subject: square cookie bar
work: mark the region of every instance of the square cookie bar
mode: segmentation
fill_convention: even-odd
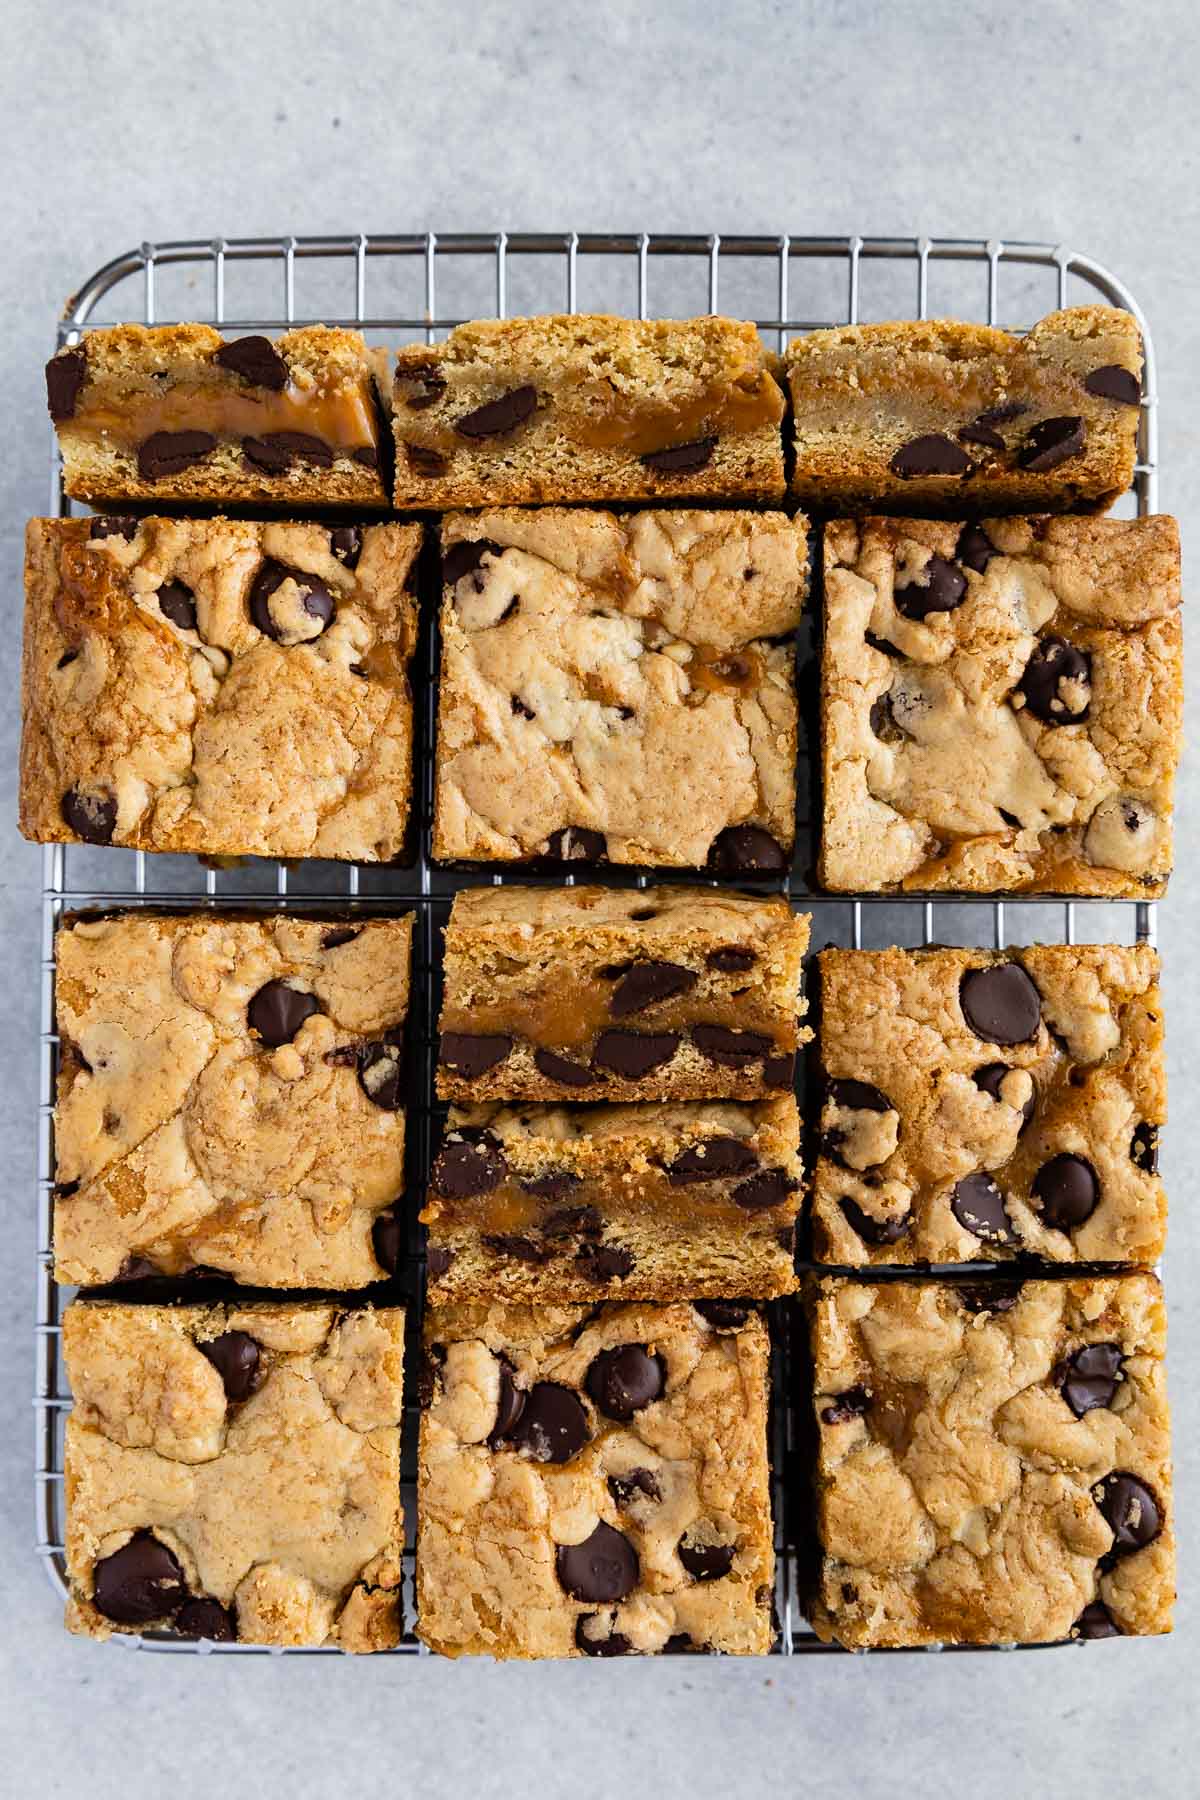
[[[392,1208],[404,1187],[403,1028],[408,1001],[412,916],[336,923],[306,918],[137,913],[107,917],[78,916],[56,935],[56,1005],[60,1047],[55,1137],[54,1254],[58,1280],[86,1284],[206,1269],[266,1287],[361,1288],[395,1269],[401,1230]]]
[[[769,513],[648,511],[627,516],[552,508],[450,516],[442,525],[444,596],[433,851],[438,858],[507,861],[538,858],[714,868],[721,872],[784,871],[794,837],[797,718],[793,644],[808,586],[806,521]]]
[[[745,1305],[724,1301],[692,1305],[530,1309],[483,1304],[428,1311],[420,1450],[417,1564],[418,1634],[441,1654],[525,1658],[672,1653],[763,1654],[772,1642],[773,1555],[767,1436],[769,1344],[763,1321]]]
[[[1033,1256],[1052,1262],[1154,1262],[1163,1249],[1167,1207],[1157,1168],[1159,1130],[1167,1115],[1158,956],[1148,945],[1126,946],[1037,946],[992,953],[976,949],[827,951],[820,954],[821,1048],[825,1079],[812,1204],[816,1260],[843,1265],[954,1263]]]
[[[67,494],[94,503],[201,501],[218,504],[351,505],[379,509],[387,506],[387,488],[380,470],[381,386],[386,380],[386,353],[369,352],[361,333],[315,326],[293,330],[273,341],[259,335],[226,341],[209,325],[147,326],[128,324],[87,333],[77,345],[60,351],[46,366],[47,404],[58,435]]]
[[[837,521],[826,527],[825,629],[822,662],[822,744],[824,787],[820,880],[833,891],[977,891],[1149,897],[1163,893],[1171,866],[1173,784],[1181,744],[1182,698],[1179,537],[1175,519],[1163,516],[1131,521],[1068,518],[992,519],[965,525],[913,520]]]
[[[718,317],[638,321],[599,315],[475,321],[458,326],[440,345],[406,345],[396,353],[393,406],[396,447],[395,505],[399,508],[693,497],[780,499],[785,491],[781,428],[786,403],[770,357],[752,324]]]
[[[819,1440],[816,1488],[821,1561],[809,1611],[817,1634],[852,1648],[940,1643],[1021,1643],[1162,1633],[1171,1630],[1174,1566],[1169,1420],[1165,1383],[1165,1313],[1156,1279],[1143,1274],[959,1288],[932,1282],[871,1285],[828,1279],[810,1294],[815,1422]]]
[[[456,1100],[750,1098],[793,1087],[796,1044],[810,1034],[800,1029],[802,964],[810,923],[780,897],[751,898],[707,888],[673,887],[616,890],[582,886],[571,888],[497,887],[460,890],[454,900],[446,933],[437,1087],[439,1096]]]
[[[27,530],[20,795],[20,830],[35,841],[113,844],[146,850],[377,862],[395,859],[403,850],[411,791],[412,704],[407,673],[416,638],[416,604],[410,587],[422,536],[419,525],[342,526],[191,519],[105,517],[31,521]]]
[[[281,1646],[335,1645],[356,1653],[386,1649],[400,1641],[403,1529],[399,1487],[404,1313],[399,1308],[347,1310],[327,1304],[144,1306],[77,1301],[64,1315],[63,1349],[75,1403],[66,1428],[68,1629],[81,1634],[170,1632],[182,1637]]]
[[[1105,510],[1132,482],[1141,395],[1142,354],[1139,329],[1131,313],[1099,305],[1052,312],[1024,336],[956,320],[911,321],[821,329],[792,341],[785,358],[793,406],[795,457],[792,492],[827,505],[950,513],[983,509]]]
[[[756,1102],[689,1102],[568,1108],[551,1106],[451,1108],[445,1141],[433,1165],[422,1220],[429,1228],[428,1268],[432,1303],[498,1297],[504,1300],[595,1300],[614,1290],[624,1298],[671,1300],[690,1295],[773,1297],[793,1289],[794,1224],[800,1198],[799,1115],[790,1094]]]

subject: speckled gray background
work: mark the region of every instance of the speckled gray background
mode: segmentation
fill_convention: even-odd
[[[1188,0],[991,6],[975,0],[745,0],[724,6],[627,0],[509,5],[203,4],[5,0],[0,99],[6,252],[0,265],[5,425],[0,484],[8,706],[0,719],[6,820],[14,817],[21,527],[46,502],[46,441],[40,370],[62,299],[92,268],[139,239],[339,230],[586,229],[1007,235],[1067,241],[1123,274],[1147,311],[1159,352],[1164,506],[1182,515],[1185,545],[1194,541],[1200,461],[1197,237],[1200,226],[1200,17]],[[206,1796],[236,1786],[253,1793],[465,1796],[736,1795],[773,1791],[982,1800],[1068,1788],[1114,1796],[1180,1796],[1194,1782],[1200,1409],[1195,1384],[1200,1187],[1190,1149],[1200,1028],[1200,957],[1190,933],[1199,870],[1192,834],[1199,772],[1184,771],[1174,895],[1162,910],[1174,1120],[1164,1151],[1174,1230],[1166,1268],[1172,1320],[1182,1595],[1174,1639],[1041,1654],[509,1667],[385,1661],[152,1658],[66,1640],[32,1546],[30,1354],[39,855],[9,831],[0,868],[0,945],[6,963],[0,1156],[9,1184],[0,1254],[6,1303],[0,1334],[0,1794]]]

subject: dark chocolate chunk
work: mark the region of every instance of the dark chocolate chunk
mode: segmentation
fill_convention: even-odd
[[[409,368],[397,369],[395,381],[397,396],[410,410],[423,411],[435,404],[446,391],[447,383],[445,376],[436,368]]]
[[[599,1604],[613,1604],[625,1599],[638,1583],[640,1562],[634,1548],[626,1536],[601,1521],[586,1540],[577,1545],[559,1545],[556,1551],[556,1570],[560,1584],[573,1599]]]
[[[1020,1297],[1022,1286],[1020,1282],[998,1281],[960,1286],[955,1291],[960,1302],[968,1311],[977,1314],[990,1312],[1000,1314],[1010,1311]]]
[[[622,1475],[609,1475],[607,1483],[611,1496],[618,1507],[626,1510],[636,1495],[657,1502],[662,1500],[662,1490],[658,1476],[650,1469],[638,1467]]]
[[[488,1135],[475,1143],[457,1137],[446,1143],[433,1164],[430,1180],[435,1192],[448,1199],[460,1199],[476,1197],[497,1187],[507,1174],[507,1163],[499,1143]]]
[[[248,597],[249,612],[254,626],[266,636],[277,642],[282,641],[283,634],[271,610],[270,602],[277,589],[287,580],[293,581],[301,593],[301,604],[304,612],[320,622],[322,633],[332,621],[336,610],[334,598],[318,577],[269,559],[262,564],[250,587]]]
[[[269,474],[285,473],[297,461],[307,462],[324,469],[331,468],[335,457],[332,447],[315,435],[294,431],[282,431],[259,436],[247,436],[242,443],[243,455],[252,465]]]
[[[717,446],[718,438],[715,433],[689,442],[642,454],[639,459],[644,467],[659,473],[687,473],[701,469],[709,463]]]
[[[739,946],[723,946],[708,952],[705,959],[707,966],[724,973],[742,973],[753,967],[757,959],[756,954],[753,950]]]
[[[117,804],[114,796],[85,793],[73,787],[64,794],[61,804],[62,817],[69,830],[77,837],[90,844],[105,845],[111,844],[117,821]]]
[[[1144,1172],[1152,1175],[1158,1172],[1159,1127],[1143,1121],[1135,1127],[1130,1144],[1130,1156],[1135,1166]]]
[[[292,1041],[306,1020],[320,1010],[319,1002],[313,994],[296,988],[281,980],[272,980],[259,989],[248,1005],[247,1018],[250,1029],[255,1032],[265,1047],[274,1049]]]
[[[321,947],[328,950],[340,947],[355,940],[360,934],[360,929],[351,927],[337,927],[324,932],[321,939]]]
[[[1086,1344],[1076,1350],[1059,1369],[1058,1378],[1063,1398],[1078,1419],[1094,1408],[1110,1408],[1118,1386],[1124,1359],[1119,1345],[1112,1342]]]
[[[513,1038],[506,1034],[480,1034],[453,1032],[443,1032],[440,1039],[439,1060],[441,1064],[466,1080],[475,1080],[507,1058],[513,1047]]]
[[[789,1089],[794,1085],[795,1065],[795,1053],[788,1052],[765,1058],[763,1066],[763,1082],[766,1087],[774,1089]]]
[[[1089,714],[1091,685],[1091,664],[1089,655],[1055,635],[1039,639],[1016,686],[1028,710],[1042,722],[1056,727],[1086,720]],[[1063,682],[1072,684],[1073,692],[1065,695],[1060,688]]]
[[[488,1441],[490,1447],[495,1448],[510,1437],[523,1411],[526,1401],[526,1392],[516,1386],[513,1365],[505,1355],[499,1353],[497,1360],[499,1367],[499,1386],[496,1415]]]
[[[671,1186],[682,1186],[744,1173],[758,1166],[758,1156],[744,1140],[731,1136],[722,1136],[706,1140],[683,1151],[668,1168]]]
[[[829,1080],[827,1088],[828,1097],[835,1105],[850,1110],[860,1110],[882,1113],[895,1110],[891,1101],[877,1086],[855,1079],[839,1078]]]
[[[83,345],[74,345],[60,351],[45,364],[45,374],[48,410],[56,425],[73,417],[80,392],[87,376],[87,359]]]
[[[396,1211],[393,1207],[381,1213],[373,1221],[371,1234],[374,1253],[378,1264],[389,1274],[396,1274],[402,1250],[403,1234],[402,1223]],[[435,1253],[431,1249],[428,1258],[431,1271]]]
[[[592,1055],[592,1064],[628,1080],[638,1080],[662,1067],[673,1058],[679,1046],[680,1038],[676,1033],[641,1033],[627,1030],[611,1029],[600,1034]]]
[[[981,574],[985,572],[992,557],[998,553],[981,525],[968,522],[961,530],[955,552],[956,560],[974,572]]]
[[[1032,1184],[1032,1194],[1047,1225],[1068,1234],[1087,1220],[1095,1210],[1100,1198],[1099,1181],[1090,1162],[1070,1153],[1060,1153],[1041,1166]]]
[[[161,1272],[155,1263],[143,1256],[130,1255],[125,1258],[115,1279],[119,1283],[149,1279],[158,1276]]]
[[[424,1411],[431,1406],[438,1393],[441,1374],[447,1355],[445,1346],[437,1342],[426,1345],[422,1352],[417,1380],[417,1395],[419,1408]]]
[[[870,1396],[863,1386],[855,1386],[834,1397],[820,1412],[820,1418],[823,1423],[831,1425],[849,1422],[865,1413],[870,1405]]]
[[[885,1246],[895,1243],[909,1230],[911,1223],[911,1213],[900,1217],[879,1219],[865,1212],[852,1197],[846,1196],[840,1199],[839,1204],[848,1223],[858,1236],[866,1243],[877,1246]]]
[[[1141,386],[1138,377],[1131,371],[1120,365],[1105,365],[1089,373],[1084,379],[1084,388],[1093,396],[1110,400],[1119,404],[1137,406],[1141,401]]]
[[[637,1413],[660,1398],[666,1387],[667,1369],[663,1357],[646,1349],[644,1345],[632,1343],[598,1353],[589,1366],[585,1379],[586,1391],[602,1413],[612,1419],[627,1423]]]
[[[700,1023],[691,1027],[690,1035],[693,1043],[709,1061],[720,1067],[742,1069],[750,1062],[766,1056],[774,1047],[770,1038],[762,1034],[749,1031],[736,1031],[720,1025]]]
[[[727,1330],[740,1329],[745,1323],[750,1313],[752,1304],[749,1300],[716,1298],[696,1300],[692,1302],[694,1308],[715,1330]]]
[[[960,986],[960,1004],[967,1025],[983,1041],[1009,1045],[1030,1041],[1036,1036],[1041,1016],[1040,994],[1020,963],[1009,961],[970,970],[963,976]]]
[[[971,459],[961,447],[950,439],[941,434],[924,434],[911,440],[900,448],[891,458],[889,467],[896,476],[906,479],[928,476],[966,476],[972,468]]]
[[[966,593],[966,578],[961,569],[937,555],[932,555],[926,566],[924,583],[913,581],[902,586],[897,584],[893,591],[894,607],[909,620],[923,620],[931,615],[948,612],[958,607]]]
[[[444,474],[449,466],[449,457],[430,447],[409,443],[404,446],[407,463],[414,474],[426,479],[434,479]]]
[[[197,612],[193,592],[180,581],[169,581],[160,586],[155,595],[160,610],[167,619],[182,631],[197,631]]]
[[[1083,419],[1077,415],[1043,419],[1030,430],[1017,457],[1019,466],[1031,472],[1048,472],[1085,449],[1086,437]]]
[[[888,640],[871,631],[865,631],[864,638],[866,643],[880,653],[894,660],[905,660],[905,654]]]
[[[267,337],[258,334],[222,343],[213,357],[217,364],[234,373],[250,384],[274,391],[282,391],[287,384],[289,372],[287,363]]]
[[[774,1168],[761,1171],[742,1182],[734,1189],[731,1196],[735,1204],[748,1211],[760,1211],[782,1204],[796,1189],[798,1184],[795,1178],[782,1168]]]
[[[763,828],[752,825],[739,825],[723,829],[714,840],[708,855],[709,866],[722,873],[732,874],[784,871],[787,866],[787,856],[776,839]]]
[[[1161,1529],[1161,1518],[1158,1503],[1150,1488],[1137,1476],[1127,1471],[1118,1470],[1106,1475],[1093,1491],[1098,1507],[1113,1531],[1114,1540],[1108,1556],[1116,1558],[1143,1548],[1157,1538]]]
[[[173,1552],[148,1530],[140,1530],[121,1548],[96,1563],[93,1574],[93,1604],[103,1616],[119,1624],[140,1625],[173,1615],[188,1596],[182,1569]]]
[[[980,446],[1002,452],[1005,448],[1005,441],[1001,434],[993,427],[977,419],[969,423],[957,432],[958,439],[962,442]]]
[[[632,1653],[633,1647],[630,1639],[620,1632],[610,1631],[607,1637],[592,1637],[585,1628],[587,1622],[599,1616],[595,1614],[577,1616],[575,1630],[575,1645],[584,1655],[598,1657],[624,1656]]]
[[[538,1071],[548,1080],[567,1086],[579,1088],[593,1085],[602,1078],[596,1071],[543,1048],[537,1048],[534,1052],[533,1060]]]
[[[453,1262],[455,1253],[447,1247],[430,1245],[427,1252],[427,1269],[430,1279],[439,1280],[446,1274]]]
[[[993,1178],[984,1171],[978,1171],[961,1178],[952,1189],[950,1200],[952,1212],[961,1226],[981,1241],[1018,1249],[1020,1241],[1012,1226],[1002,1192]]]
[[[570,826],[556,830],[549,835],[547,842],[547,856],[554,860],[573,862],[599,862],[607,856],[607,846],[604,834],[589,828]]]
[[[1001,1062],[993,1062],[981,1067],[974,1072],[973,1079],[977,1087],[999,1103],[1003,1100],[1002,1085],[1005,1078],[1010,1072],[1010,1066]],[[1036,1107],[1036,1088],[1031,1086],[1030,1096],[1022,1106],[1022,1130],[1029,1124]]]
[[[542,1266],[551,1259],[555,1251],[548,1245],[535,1243],[531,1238],[517,1234],[482,1234],[481,1241],[487,1248],[499,1255],[535,1266]]]
[[[695,1581],[707,1581],[719,1579],[728,1574],[733,1564],[736,1546],[729,1544],[712,1544],[695,1541],[689,1542],[686,1535],[677,1544],[677,1554],[685,1570]]]
[[[609,1012],[615,1018],[622,1018],[644,1010],[666,999],[689,990],[698,980],[697,972],[669,961],[649,960],[632,963],[614,988],[609,1001]]]
[[[485,580],[481,572],[484,559],[488,557],[499,560],[504,554],[504,548],[490,539],[457,540],[444,550],[441,561],[442,582],[446,586],[453,587],[469,575],[474,576],[473,588],[477,592],[483,592]]]
[[[196,1347],[216,1369],[222,1380],[227,1398],[232,1403],[242,1403],[255,1392],[261,1380],[261,1348],[252,1336],[242,1330],[230,1330],[209,1341],[198,1341]]]
[[[104,515],[92,519],[89,524],[88,537],[90,541],[100,541],[116,536],[130,543],[135,538],[140,523],[134,516],[114,515]]]
[[[576,1261],[585,1275],[596,1281],[607,1281],[621,1279],[629,1275],[635,1266],[635,1259],[631,1252],[619,1245],[609,1244],[583,1243],[576,1254]]]
[[[203,1639],[219,1642],[234,1642],[237,1638],[235,1614],[211,1598],[189,1599],[175,1616],[173,1628],[177,1635],[189,1639]]]
[[[556,1382],[539,1381],[529,1390],[517,1422],[507,1435],[516,1448],[526,1452],[536,1461],[558,1464],[569,1462],[589,1440],[590,1430],[586,1411],[577,1394],[569,1388]]]
[[[506,435],[516,429],[534,414],[537,404],[537,388],[532,385],[523,385],[512,390],[460,417],[453,426],[459,435],[472,440],[481,440]]]
[[[350,454],[350,459],[355,463],[373,470],[378,468],[378,450],[373,444],[356,447]]]
[[[1097,1640],[1123,1635],[1104,1602],[1097,1600],[1088,1604],[1073,1625],[1071,1635],[1086,1640]]]
[[[330,549],[335,558],[350,570],[355,569],[360,559],[363,546],[363,529],[356,525],[333,527],[330,532]]]
[[[357,1060],[357,1068],[359,1084],[367,1098],[380,1109],[394,1112],[399,1110],[404,1100],[403,1077],[403,1043],[388,1038],[363,1044]]]
[[[545,1218],[542,1227],[543,1236],[552,1240],[578,1235],[598,1237],[602,1229],[602,1219],[598,1210],[590,1204],[560,1208]],[[579,1177],[562,1172],[554,1172],[535,1182],[522,1182],[522,1187],[556,1200],[579,1184]]]
[[[140,445],[137,452],[138,476],[144,481],[150,482],[179,474],[201,460],[216,448],[217,440],[212,434],[196,429],[174,432],[159,431],[153,434]]]

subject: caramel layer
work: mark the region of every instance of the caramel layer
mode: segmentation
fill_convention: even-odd
[[[376,414],[369,384],[328,392],[307,392],[292,386],[277,392],[179,382],[156,395],[132,395],[125,401],[108,403],[84,398],[66,429],[74,436],[110,442],[122,448],[133,449],[157,432],[204,431],[220,439],[259,437],[280,432],[298,432],[318,437],[333,448],[347,453],[377,444]]]
[[[593,1206],[606,1222],[636,1216],[684,1230],[701,1215],[707,1224],[718,1223],[741,1236],[763,1222],[773,1231],[782,1220],[790,1219],[799,1197],[793,1190],[776,1206],[751,1211],[734,1203],[732,1190],[767,1167],[761,1164],[731,1179],[673,1185],[665,1178],[620,1176],[594,1180],[582,1179],[551,1201],[527,1192],[514,1179],[507,1180],[485,1194],[463,1198],[446,1198],[431,1191],[419,1218],[424,1225],[468,1225],[486,1235],[525,1234],[568,1209]]]
[[[770,1035],[773,1045],[771,1054],[794,1050],[798,1041],[795,1021],[784,1027],[773,1010],[765,1017],[742,1001],[707,997],[701,1004],[684,996],[659,1002],[642,1013],[614,1017],[609,1008],[615,981],[601,989],[581,981],[567,993],[555,989],[493,1001],[473,999],[465,1006],[444,1005],[441,1017],[441,1031],[484,1035],[501,1033],[526,1040],[539,1048],[566,1050],[593,1045],[602,1031],[611,1028],[648,1034],[685,1030],[700,1023]]]

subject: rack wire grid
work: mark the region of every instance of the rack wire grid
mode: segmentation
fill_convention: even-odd
[[[820,327],[890,318],[952,316],[1023,329],[1054,307],[1098,301],[1129,309],[1143,330],[1145,378],[1133,488],[1118,504],[1117,514],[1144,516],[1157,508],[1157,403],[1153,346],[1141,310],[1125,285],[1093,260],[1060,246],[1004,240],[498,232],[199,240],[143,244],[100,268],[69,301],[57,330],[57,347],[77,341],[81,327],[137,319],[149,324],[205,319],[232,332],[270,332],[316,322],[361,329],[372,343],[435,342],[466,318],[568,310],[664,317],[719,310],[754,319],[770,346],[782,351],[792,336]],[[414,669],[414,860],[401,868],[259,860],[219,871],[188,857],[60,845],[44,849],[38,1188],[35,1411],[36,1548],[58,1596],[65,1597],[63,1431],[71,1403],[60,1353],[61,1312],[71,1294],[52,1278],[53,1113],[58,1050],[54,1006],[54,937],[63,913],[90,906],[348,910],[374,914],[415,911],[414,976],[409,1035],[409,1195],[423,1191],[438,1130],[433,1081],[438,990],[437,940],[455,890],[475,882],[503,883],[507,874],[441,869],[431,855],[437,644],[435,603],[426,595]],[[861,946],[1155,940],[1155,907],[1149,902],[824,897],[808,885],[815,858],[812,766],[801,744],[796,859],[780,886],[813,914],[812,943]],[[820,1642],[803,1620],[798,1598],[796,1521],[806,1516],[804,1464],[807,1400],[798,1383],[802,1358],[790,1341],[795,1314],[785,1301],[770,1307],[774,1348],[771,1440],[777,1560],[778,1654],[838,1651]],[[407,1252],[390,1293],[410,1305],[409,1392],[414,1390],[424,1258],[412,1203]],[[127,1647],[194,1654],[338,1654],[188,1642],[148,1633],[111,1640]],[[416,1408],[404,1420],[402,1487],[409,1544],[415,1523]],[[427,1653],[413,1634],[413,1558],[405,1557],[405,1636],[397,1654]],[[56,444],[51,433],[51,512],[70,515]],[[606,869],[604,879],[623,884],[698,877]],[[797,650],[800,691],[812,670],[813,645],[803,634]],[[513,880],[545,879],[519,870]]]

